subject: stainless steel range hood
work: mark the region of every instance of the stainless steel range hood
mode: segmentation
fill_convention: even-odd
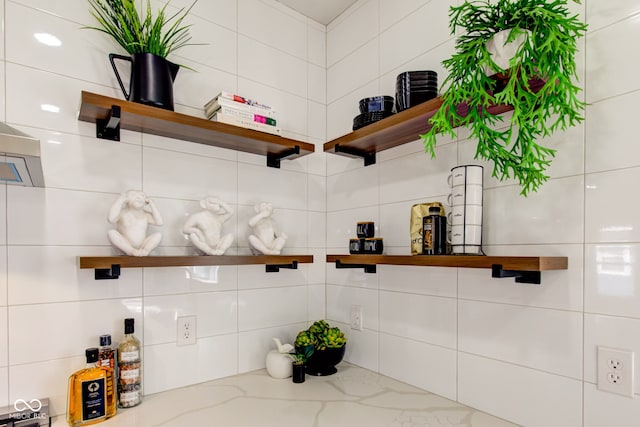
[[[27,186],[44,187],[44,182],[42,166],[40,156],[40,141],[4,123],[0,122],[0,182],[5,182],[11,184]]]

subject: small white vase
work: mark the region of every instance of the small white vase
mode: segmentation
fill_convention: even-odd
[[[267,371],[271,377],[280,379],[287,378],[292,376],[292,358],[286,353],[279,353],[278,350],[272,350],[268,352],[266,359],[266,367]]]
[[[503,70],[506,70],[510,68],[510,62],[518,50],[525,42],[531,34],[531,32],[527,30],[520,34],[513,40],[507,43],[507,40],[512,30],[508,29],[509,30],[503,30],[495,34],[487,43],[487,49],[491,56],[494,63]],[[492,67],[485,64],[484,69],[485,73],[489,76],[496,74],[499,71]]]

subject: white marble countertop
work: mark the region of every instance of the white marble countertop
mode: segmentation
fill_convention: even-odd
[[[295,384],[290,379],[275,379],[270,377],[265,370],[261,370],[146,396],[142,404],[134,408],[123,410],[119,409],[116,416],[100,424],[105,427],[214,426],[238,427],[271,426],[321,427],[350,426],[401,426],[512,427],[516,425],[441,397],[367,370],[345,363],[338,365],[339,373],[324,377],[306,376],[305,383]],[[52,422],[54,427],[67,427],[66,420],[59,417]]]

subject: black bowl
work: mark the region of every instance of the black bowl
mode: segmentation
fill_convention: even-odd
[[[398,78],[416,78],[433,77],[437,77],[437,72],[432,70],[418,70],[414,71],[409,71],[403,72],[398,75]]]
[[[378,96],[374,97],[363,98],[359,102],[360,113],[377,112],[381,111],[385,112],[389,112],[393,111],[394,99],[392,96]]]
[[[437,97],[438,94],[436,90],[428,91],[408,94],[400,93],[396,94],[396,111],[399,112],[404,111],[404,110]]]
[[[306,368],[306,373],[310,375],[321,376],[331,375],[337,372],[335,365],[341,362],[345,354],[346,344],[339,348],[328,348],[324,350],[315,350],[313,354],[307,359]],[[295,351],[298,351],[297,346]]]
[[[392,112],[379,111],[369,112],[362,113],[353,118],[353,131],[358,129],[390,116],[394,114]]]

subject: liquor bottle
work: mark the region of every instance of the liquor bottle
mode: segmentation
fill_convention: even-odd
[[[118,406],[125,408],[132,407],[141,403],[142,399],[142,370],[140,352],[140,342],[134,335],[134,318],[128,318],[124,320],[125,328],[125,336],[123,341],[119,344],[117,357],[118,361]]]
[[[111,335],[100,335],[99,360],[99,365],[105,368],[108,372],[106,389],[107,397],[107,418],[109,418],[116,414],[117,408],[117,399],[115,387],[115,353],[111,345]]]
[[[85,353],[87,364],[86,368],[78,371],[71,375],[69,379],[68,390],[67,420],[69,425],[73,427],[91,425],[103,421],[107,418],[107,379],[108,373],[106,368],[99,366],[98,362],[99,358],[99,352],[98,348],[88,348]]]
[[[446,217],[440,215],[440,208],[432,205],[429,209],[429,215],[424,217],[423,218],[423,249],[422,253],[426,255],[446,255]]]

